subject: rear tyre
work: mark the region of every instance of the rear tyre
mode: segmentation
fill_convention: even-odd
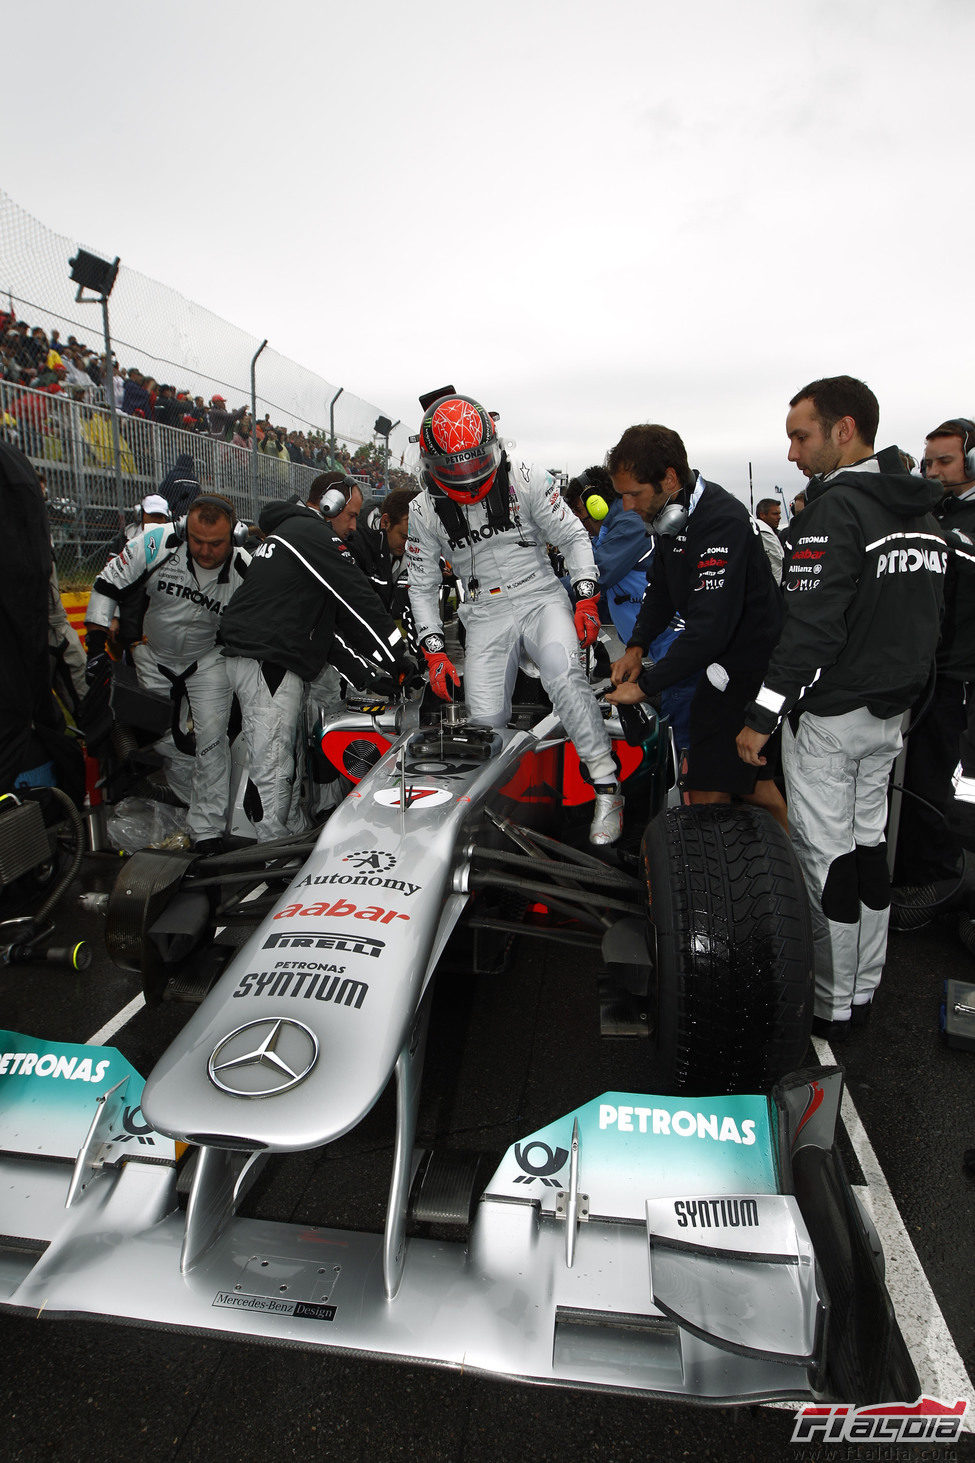
[[[640,859],[647,884],[651,950],[656,949],[656,1090],[677,1093],[768,1091],[778,1079],[801,1066],[810,1036],[813,1008],[813,944],[808,902],[799,866],[787,835],[769,814],[758,809],[727,804],[666,809],[646,827]]]

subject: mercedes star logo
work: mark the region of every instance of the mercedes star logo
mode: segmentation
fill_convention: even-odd
[[[261,1098],[279,1094],[295,1087],[307,1077],[316,1063],[319,1047],[314,1033],[300,1022],[282,1018],[265,1018],[242,1025],[220,1041],[211,1054],[207,1070],[211,1081],[221,1090],[238,1097]]]

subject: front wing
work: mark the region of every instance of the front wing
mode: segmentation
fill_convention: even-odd
[[[180,1146],[148,1129],[138,1109],[142,1080],[114,1050],[47,1045],[4,1032],[0,1085],[0,1306],[47,1315],[99,1317],[472,1369],[536,1383],[599,1387],[714,1404],[795,1398],[874,1401],[919,1395],[866,1229],[845,1178],[846,1209],[828,1189],[837,1172],[833,1141],[843,1077],[835,1068],[797,1074],[773,1094],[692,1099],[608,1092],[512,1145],[480,1195],[468,1235],[460,1241],[407,1237],[398,1288],[389,1295],[383,1236],[240,1216],[251,1157],[203,1155],[217,1165],[205,1184],[194,1180],[189,1215],[179,1199]],[[850,1295],[836,1295],[836,1259],[855,1250],[862,1256]],[[198,1236],[188,1259],[185,1240],[191,1220]]]

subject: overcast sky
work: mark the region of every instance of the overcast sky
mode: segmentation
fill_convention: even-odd
[[[449,381],[502,413],[502,428],[527,458],[576,471],[603,456],[629,423],[658,420],[681,432],[693,463],[747,500],[750,459],[758,498],[779,482],[790,498],[803,481],[786,460],[785,416],[789,395],[815,376],[845,372],[865,378],[881,400],[880,445],[894,440],[917,456],[926,431],[947,415],[975,414],[968,313],[972,287],[973,183],[969,80],[975,25],[971,0],[739,0],[660,5],[651,0],[494,0],[488,8],[433,0],[204,4],[189,10],[51,1],[4,10],[6,152],[0,186],[43,223],[164,282],[403,421],[418,421],[417,394]]]

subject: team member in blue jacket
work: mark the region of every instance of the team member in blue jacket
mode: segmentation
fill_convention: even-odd
[[[593,554],[599,573],[600,596],[624,645],[629,640],[645,590],[653,549],[645,527],[637,515],[627,514],[613,487],[609,472],[601,466],[591,466],[569,481],[563,495],[569,507],[580,520],[592,539]],[[562,583],[571,588],[565,576]]]

